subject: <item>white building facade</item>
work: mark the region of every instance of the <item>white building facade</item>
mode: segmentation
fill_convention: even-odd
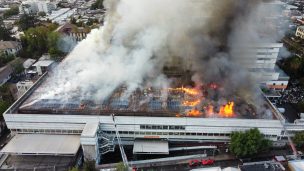
[[[19,9],[20,13],[23,14],[35,14],[39,12],[45,12],[46,14],[50,14],[52,10],[55,10],[57,6],[55,2],[51,2],[47,0],[43,1],[33,0],[27,0],[29,1],[24,1],[20,4]]]
[[[22,46],[20,42],[14,41],[0,41],[0,53],[2,53],[6,55],[16,55],[22,48]]]
[[[287,78],[284,74],[276,65],[276,64],[280,50],[283,46],[283,43],[258,43],[260,44],[241,46],[235,49],[231,52],[236,61],[250,72],[255,80],[256,80],[258,84],[264,84],[270,88],[274,85],[280,85],[280,87],[276,86],[276,89],[284,89],[287,87],[289,78]],[[283,78],[285,79],[280,79]]]
[[[57,6],[54,2],[44,1],[41,1],[37,2],[38,11],[41,12],[45,12],[46,14],[50,14],[51,12],[57,8]]]

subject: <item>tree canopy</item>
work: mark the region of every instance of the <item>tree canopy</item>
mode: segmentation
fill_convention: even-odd
[[[3,17],[4,18],[9,18],[11,16],[19,14],[19,8],[17,7],[13,7],[8,10],[4,12]]]
[[[293,141],[296,145],[298,147],[302,147],[304,144],[304,131],[300,132],[295,133],[295,136],[293,137]]]
[[[0,100],[0,112],[1,118],[3,114],[9,107],[11,105],[8,101]]]
[[[264,138],[264,137],[256,127],[255,129],[251,129],[247,131],[243,132],[233,132],[231,135],[231,142],[229,147],[231,152],[237,156],[238,157],[249,157],[258,154],[258,153],[268,151],[271,145],[271,141],[268,140]]]
[[[12,64],[11,63],[13,70],[13,75],[18,75],[22,74],[24,70],[23,63],[22,62],[18,60],[19,61],[17,61]]]
[[[86,161],[84,164],[84,171],[97,171],[97,169],[95,167],[95,161],[93,160],[89,160],[91,161]]]
[[[0,67],[2,67],[6,65],[6,64],[14,59],[14,56],[12,55],[7,55],[3,53],[0,53]]]
[[[304,59],[296,56],[295,56],[281,60],[279,64],[282,69],[290,76],[294,78],[300,78],[304,76]]]
[[[0,95],[1,99],[0,100],[0,114],[2,118],[2,115],[9,107],[13,102],[14,101],[11,93],[9,89],[9,88],[8,84],[3,84],[5,85],[0,86]]]
[[[53,24],[48,25],[50,26],[40,26],[33,28],[28,29],[25,33],[23,37],[21,39],[25,49],[25,53],[23,54],[31,54],[32,57],[36,58],[40,57],[43,53],[48,53],[53,57],[60,55],[62,52],[58,49],[59,33],[53,31],[57,28],[57,25]]]
[[[79,169],[75,167],[74,167],[69,170],[70,171],[79,171]]]
[[[115,166],[117,171],[128,171],[128,167],[125,166],[123,162],[120,162],[115,165],[117,166]]]
[[[5,27],[3,22],[4,21],[0,19],[0,40],[1,40],[5,41],[12,40],[12,37],[9,35],[11,34],[9,30],[6,28]]]
[[[30,28],[35,27],[36,20],[35,16],[31,15],[23,14],[20,18],[19,22],[18,20],[18,25],[21,30],[24,31]]]

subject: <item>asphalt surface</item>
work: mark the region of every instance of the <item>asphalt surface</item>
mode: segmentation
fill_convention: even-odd
[[[212,165],[206,166],[202,166],[190,167],[188,164],[188,163],[172,165],[164,166],[153,166],[144,168],[136,169],[139,171],[188,171],[192,169],[202,168],[213,167],[219,166],[223,168],[228,167],[238,167],[239,163],[240,164],[242,163],[238,160],[226,160],[224,161],[214,161],[216,162]]]
[[[189,159],[185,160],[176,161],[172,161],[164,163],[165,162],[153,163],[154,164],[150,163],[141,164],[137,165],[137,170],[140,171],[188,171],[192,169],[200,168],[204,167],[213,167],[220,166],[221,168],[230,167],[237,167],[244,162],[244,163],[251,162],[267,161],[272,160],[274,156],[279,155],[283,155],[292,154],[291,148],[287,147],[286,148],[278,149],[272,149],[270,152],[262,154],[259,155],[254,158],[248,159],[237,159],[233,156],[227,153],[223,154],[223,153],[218,155],[205,157],[210,158],[215,160],[215,164],[208,166],[201,166],[191,167],[188,165]],[[100,168],[110,168],[115,166],[114,162],[113,164],[100,165]],[[202,154],[204,153],[199,153]]]

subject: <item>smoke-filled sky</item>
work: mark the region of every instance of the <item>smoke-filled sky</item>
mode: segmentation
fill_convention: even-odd
[[[166,88],[170,86],[170,80],[162,72],[164,65],[177,56],[182,58],[182,64],[194,73],[192,80],[197,84],[215,82],[220,84],[222,89],[221,95],[228,100],[236,94],[252,101],[257,90],[246,69],[242,68],[239,59],[235,58],[229,53],[244,43],[251,44],[277,40],[276,35],[270,35],[266,38],[260,36],[259,32],[267,31],[264,21],[265,16],[269,16],[270,6],[265,11],[261,0],[141,0],[105,0],[104,5],[107,10],[104,26],[92,31],[85,40],[79,43],[69,55],[55,70],[50,77],[48,91],[42,98],[46,98],[56,96],[60,99],[79,97],[102,100],[109,96],[115,89],[123,85],[131,92],[138,88],[142,88],[148,85],[160,88]]]

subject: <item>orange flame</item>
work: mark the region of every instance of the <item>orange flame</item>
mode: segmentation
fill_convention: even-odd
[[[169,90],[176,91],[182,91],[187,94],[192,95],[199,95],[200,91],[199,93],[199,90],[192,88],[187,88],[181,87],[179,88],[169,88]]]
[[[194,101],[186,101],[188,100],[184,101],[183,100],[183,105],[186,106],[195,106],[199,104],[200,103],[200,99],[198,99]]]
[[[195,109],[191,110],[187,113],[187,116],[194,117],[196,117],[201,116],[201,112],[199,110]]]
[[[212,105],[208,105],[207,108],[206,112],[207,112],[208,115],[210,115],[214,114],[214,107]]]
[[[221,106],[220,109],[219,113],[220,115],[225,117],[229,117],[233,116],[234,112],[233,110],[234,108],[234,102],[230,101],[232,102],[229,102],[225,105]]]
[[[176,117],[181,117],[182,115],[178,113],[177,112]]]

